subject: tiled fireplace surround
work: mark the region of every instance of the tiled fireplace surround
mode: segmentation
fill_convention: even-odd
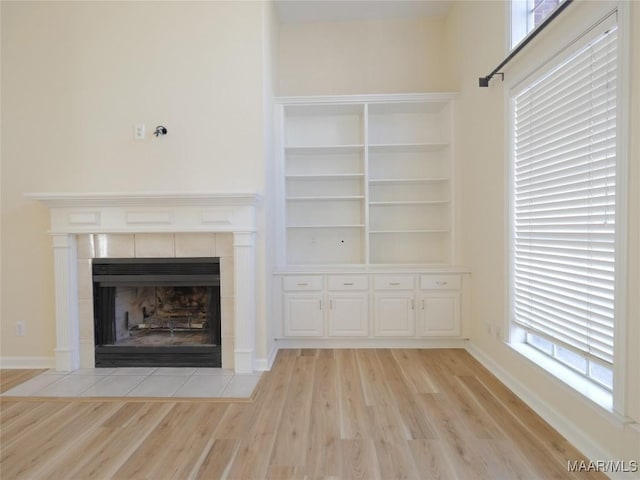
[[[250,373],[256,370],[255,347],[255,286],[256,280],[255,257],[255,210],[260,198],[254,194],[58,194],[28,194],[51,209],[51,234],[53,241],[56,300],[56,369],[62,371],[94,367],[93,297],[91,268],[93,258],[206,257],[220,257],[222,337],[222,367],[232,369],[237,373]]]
[[[78,265],[78,306],[80,361],[80,368],[94,368],[94,347],[92,258],[167,258],[192,257],[220,257],[220,277],[222,349],[222,368],[233,368],[234,337],[233,244],[233,235],[228,233],[138,233],[134,234],[84,234],[76,236]]]

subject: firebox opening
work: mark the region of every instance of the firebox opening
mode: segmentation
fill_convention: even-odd
[[[93,264],[94,299],[95,355],[96,367],[131,366],[221,366],[221,331],[219,258],[192,258],[162,259],[96,259]]]

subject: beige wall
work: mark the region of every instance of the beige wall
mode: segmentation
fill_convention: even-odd
[[[427,92],[450,91],[444,19],[439,17],[427,19],[354,21],[281,25],[280,33],[280,72],[279,95],[318,95]]]
[[[264,191],[265,119],[263,115],[263,30],[264,3],[253,2],[2,2],[2,323],[2,356],[52,357],[55,338],[51,239],[47,236],[48,214],[45,208],[24,198],[24,192],[237,191]],[[134,125],[140,121],[147,125],[146,141],[133,140]],[[168,136],[156,140],[151,134],[156,124],[168,127]],[[26,323],[26,336],[15,337],[15,321]],[[264,290],[264,268],[262,264],[260,292]],[[264,236],[260,236],[259,252],[264,252]]]
[[[640,438],[638,433],[610,422],[609,418],[578,395],[566,388],[509,348],[503,341],[507,323],[507,266],[508,254],[506,226],[508,201],[506,195],[505,96],[509,80],[534,68],[542,55],[569,40],[592,12],[603,7],[597,2],[577,2],[558,18],[539,40],[529,45],[506,70],[505,83],[495,76],[489,88],[478,88],[478,77],[486,75],[503,59],[506,50],[505,7],[504,2],[457,2],[450,14],[447,23],[447,37],[452,58],[453,89],[460,92],[458,160],[462,178],[463,262],[471,267],[473,280],[472,307],[472,342],[482,353],[536,397],[539,406],[553,413],[573,435],[571,440],[594,451],[607,452],[611,459],[636,459],[640,457]],[[622,413],[634,419],[639,420],[640,386],[638,372],[640,344],[640,321],[638,313],[639,237],[640,204],[638,200],[640,160],[639,142],[637,138],[630,153],[629,258],[629,283],[626,376],[623,380],[627,392],[626,411]],[[633,115],[631,131],[637,131],[640,126],[640,77],[638,69],[640,54],[640,3],[632,3],[634,77],[631,82]]]

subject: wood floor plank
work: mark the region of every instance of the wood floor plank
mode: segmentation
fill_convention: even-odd
[[[410,451],[419,473],[419,478],[435,480],[448,480],[456,478],[454,471],[449,463],[448,458],[444,451],[441,441],[432,439],[415,439],[407,442]]]
[[[2,473],[7,478],[15,478],[35,476],[39,475],[43,468],[51,464],[52,459],[65,449],[74,447],[81,444],[85,437],[109,415],[119,408],[119,404],[111,403],[84,403],[80,404],[73,404],[58,413],[58,422],[49,424],[44,428],[37,428],[30,434],[23,436],[16,442],[2,452]]]
[[[367,480],[378,480],[382,479],[378,464],[374,443],[372,439],[358,437],[354,439],[344,439],[340,440],[340,450],[341,454],[340,471],[340,478],[358,480],[358,479]]]
[[[254,431],[252,434],[242,439],[238,451],[233,460],[228,474],[229,478],[236,479],[249,479],[253,478],[260,479],[266,477],[268,471],[270,466],[269,462],[273,448],[276,434],[271,432],[266,432]]]
[[[429,411],[442,445],[449,464],[453,466],[456,476],[465,479],[483,479],[491,478],[481,461],[481,457],[474,444],[475,437],[467,431],[466,426],[458,419],[456,411],[448,408],[449,402],[443,394],[422,394],[419,396],[422,406]]]
[[[318,354],[318,358],[321,359],[335,359],[335,350],[333,349],[319,349]]]
[[[218,479],[222,480],[228,478],[228,474],[234,459],[240,447],[240,440],[232,439],[217,439],[212,441],[210,448],[208,449],[205,457],[193,472],[189,475],[188,479]]]
[[[521,420],[526,419],[523,425],[527,430],[536,436],[565,468],[567,460],[574,460],[583,458],[581,453],[510,390],[466,352],[463,352],[471,357],[468,361],[469,368],[474,370],[474,380],[480,383],[516,417]],[[604,478],[600,472],[581,472],[573,474],[582,478]]]
[[[422,438],[436,438],[437,436],[433,427],[430,422],[427,414],[418,405],[416,399],[416,394],[411,391],[391,351],[385,349],[381,349],[376,351],[380,366],[388,387],[394,400],[397,411],[406,430],[408,430],[411,439]]]
[[[338,445],[340,438],[340,425],[338,407],[337,378],[337,363],[331,356],[318,356],[316,363],[311,404],[305,467],[297,470],[303,472],[310,478],[322,478],[339,475],[340,454]]]
[[[539,477],[545,475],[549,478],[560,479],[570,477],[566,469],[566,462],[563,466],[557,461],[549,462],[551,453],[543,443],[530,441],[535,438],[535,433],[525,427],[517,416],[503,404],[474,377],[466,376],[460,379],[470,393],[478,399],[487,413],[493,417],[509,439],[524,450],[528,450],[527,459],[531,468]],[[545,465],[544,469],[539,467]]]
[[[253,404],[229,404],[213,435],[215,439],[231,439],[238,440],[242,438],[250,428],[251,423],[255,418],[255,413],[257,410],[257,406],[254,402]]]
[[[83,480],[98,480],[112,478],[114,475],[147,438],[151,433],[169,413],[176,404],[170,403],[161,404],[157,403],[146,403],[125,423],[119,428],[113,427],[108,429],[108,433],[103,440],[102,447],[90,450],[77,461],[75,467],[67,477],[50,477],[53,478],[67,478]],[[127,410],[137,404],[127,402],[124,406]]]
[[[358,370],[366,405],[373,406],[380,404],[388,403],[391,396],[381,372],[379,366],[375,350],[371,349],[356,350],[356,357]]]
[[[286,350],[278,353],[272,371],[267,373],[265,384],[256,399],[256,408],[251,411],[251,420],[246,431],[240,437],[241,443],[237,453],[234,458],[229,473],[229,478],[261,478],[265,476],[268,469],[276,433],[288,393],[294,366],[300,356],[298,350]]]
[[[368,438],[372,438],[371,431],[373,427],[370,415],[370,410],[365,409],[365,400],[354,350],[341,350],[336,352],[336,361],[338,373],[338,402],[340,425],[340,437],[343,439]]]
[[[404,442],[412,437],[410,430],[405,424],[399,411],[389,385],[390,380],[384,375],[383,368],[379,361],[375,350],[359,350],[356,355],[365,397],[369,396],[369,408],[372,413],[370,417],[374,425],[373,436],[374,440],[383,440],[387,442]]]
[[[472,480],[477,479],[535,480],[562,479],[604,479],[603,473],[567,473],[567,460],[585,460],[577,450],[464,350],[409,350],[293,349],[279,351],[271,371],[264,373],[253,398],[249,402],[157,399],[27,399],[3,397],[0,406],[0,466],[2,479],[21,480],[60,479],[68,480],[149,479],[283,479],[302,480],[415,478]],[[10,375],[1,372],[5,385],[31,377],[32,370]]]
[[[453,368],[446,365],[446,362],[440,362],[434,361],[434,355],[430,352],[425,352],[421,359],[425,368],[430,372],[431,377],[438,386],[438,390],[450,401],[458,416],[468,429],[477,439],[500,438],[504,438],[504,435],[495,422],[466,392],[458,380],[459,376],[457,372],[469,373],[469,369],[463,369],[459,367]],[[448,358],[443,355],[441,355],[443,359]]]
[[[0,399],[0,422],[5,422],[9,418],[13,416],[13,411],[17,409],[20,410],[26,408],[25,404],[18,400],[10,400],[5,397],[5,398]]]
[[[393,388],[402,388],[404,393],[409,393],[397,369],[392,366],[393,357],[380,350],[360,350],[356,355],[365,393],[369,400],[374,428],[373,440],[379,467],[382,478],[416,478],[417,472],[413,459],[407,447],[406,440],[413,438],[411,429],[419,436],[423,435],[423,430],[427,431],[427,435],[433,436],[433,431],[424,418],[420,420],[420,412],[401,412],[393,392]],[[411,397],[402,402],[403,408],[412,402]],[[383,356],[383,360],[390,363],[384,366],[379,356]]]
[[[394,358],[398,365],[408,387],[413,393],[438,393],[438,390],[432,378],[428,369],[422,367],[421,357],[423,351],[414,349],[400,349],[391,351]]]
[[[2,434],[2,448],[6,448],[14,442],[19,439],[22,434],[27,434],[32,428],[41,427],[44,419],[51,419],[57,412],[69,406],[61,403],[41,402],[43,403],[22,403],[6,415],[2,420],[2,429],[0,433]]]
[[[300,351],[300,356],[307,356],[317,358],[319,353],[319,350],[317,349],[304,349]]]
[[[525,457],[519,452],[511,447],[511,443],[504,439],[479,439],[477,443],[479,451],[484,460],[484,464],[492,479],[517,480],[528,480],[537,478],[536,474],[528,465]]]
[[[18,385],[34,377],[47,370],[45,369],[39,369],[35,370],[29,369],[2,369],[0,372],[0,393],[4,393]]]
[[[418,478],[418,471],[408,447],[406,440],[396,441],[398,440],[386,440],[383,435],[374,440],[374,444],[381,478],[386,479],[390,478],[405,479],[409,479]]]
[[[166,442],[162,449],[164,454],[161,458],[153,462],[153,467],[149,471],[149,478],[168,478],[183,479],[188,477],[192,470],[194,465],[203,453],[210,438],[210,432],[215,430],[227,407],[222,404],[204,404],[200,405],[192,405],[193,409],[190,413],[196,420],[191,428],[178,430],[172,437],[170,442]]]
[[[306,461],[309,419],[310,415],[314,373],[316,361],[315,356],[302,356],[296,360],[289,385],[289,390],[277,431],[276,442],[269,465],[281,465],[304,466]]]
[[[209,405],[202,404],[180,403],[175,405],[162,421],[147,437],[142,445],[132,453],[130,457],[114,475],[115,479],[128,479],[141,477],[146,478],[154,478],[158,471],[158,465],[164,468],[175,468],[175,464],[178,463],[179,455],[185,453],[184,449],[192,433],[208,410]],[[158,458],[157,451],[162,451],[163,455]],[[170,460],[174,462],[174,465],[168,465]],[[176,428],[179,424],[180,428]]]

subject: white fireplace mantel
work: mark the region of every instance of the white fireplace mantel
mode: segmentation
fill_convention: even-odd
[[[67,371],[78,369],[80,351],[76,254],[76,235],[103,233],[167,233],[190,232],[214,233],[225,232],[233,234],[234,256],[234,368],[237,373],[252,373],[255,368],[256,267],[255,261],[256,208],[262,197],[253,193],[180,193],[150,192],[146,193],[31,193],[26,196],[42,203],[50,208],[55,268],[56,327],[57,339],[55,354],[57,370]]]

